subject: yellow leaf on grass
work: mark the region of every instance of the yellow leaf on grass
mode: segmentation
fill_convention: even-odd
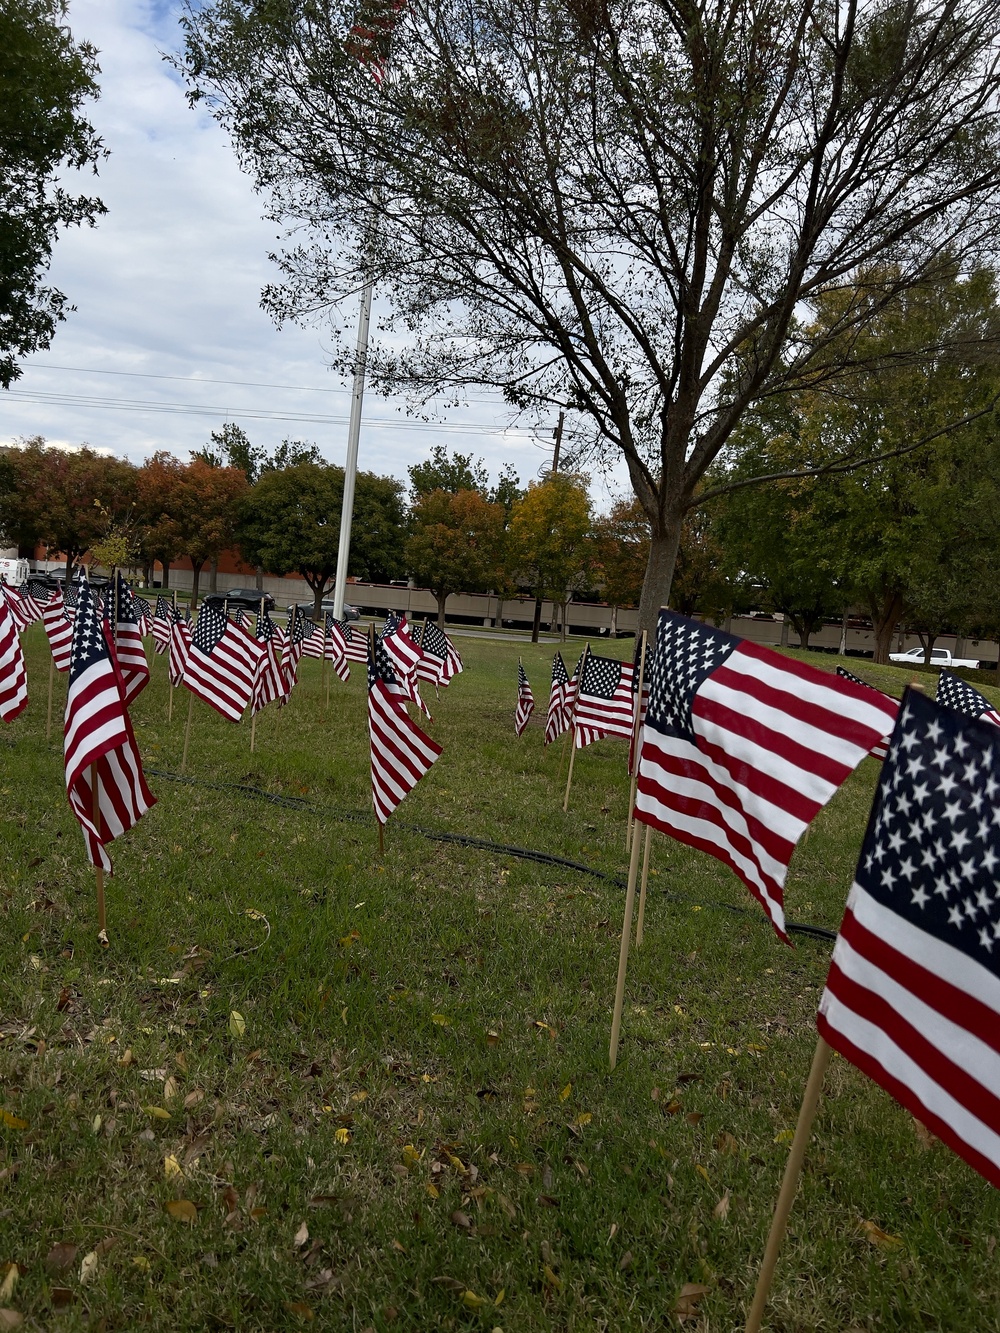
[[[87,1285],[96,1278],[99,1265],[99,1259],[96,1252],[89,1252],[82,1260],[80,1272],[80,1281],[81,1285]]]
[[[351,1095],[351,1101],[358,1103],[365,1101],[368,1096],[367,1090],[360,1090]]]
[[[487,1301],[470,1290],[466,1289],[463,1293],[462,1298],[464,1304],[471,1310],[478,1310],[487,1304]]]
[[[560,1093],[560,1101],[565,1101],[572,1094],[572,1084],[570,1081]]]
[[[871,1221],[863,1221],[861,1227],[870,1243],[885,1251],[891,1252],[901,1249],[904,1243],[901,1238],[890,1234],[884,1231]]]
[[[502,1304],[505,1297],[505,1289],[501,1288],[494,1299],[493,1303],[495,1307],[499,1307]]]
[[[465,1165],[460,1158],[455,1155],[448,1153],[448,1159],[450,1164],[455,1170],[461,1174],[465,1174],[467,1170]]]
[[[250,908],[245,910],[245,915],[253,920],[261,920],[265,919],[264,914],[255,908]]]
[[[229,1029],[232,1036],[237,1039],[242,1038],[245,1033],[246,1027],[245,1021],[241,1013],[234,1010],[230,1012],[229,1021]]]
[[[585,1126],[591,1123],[593,1117],[591,1112],[581,1112],[573,1119],[573,1124],[579,1126]]]
[[[164,1101],[168,1102],[175,1098],[178,1094],[178,1086],[176,1081],[172,1075],[164,1081],[163,1093]]]
[[[170,1112],[160,1106],[150,1105],[143,1108],[147,1114],[157,1119],[166,1120],[170,1120]]]
[[[183,1176],[183,1172],[179,1162],[174,1154],[168,1154],[164,1160],[164,1175],[167,1180],[171,1180]]]
[[[439,1196],[439,1191],[435,1185],[427,1182],[426,1189],[427,1194],[432,1198],[437,1199]]]
[[[446,1015],[439,1013],[432,1013],[431,1018],[434,1023],[440,1026],[451,1026],[451,1021]]]
[[[151,1270],[151,1265],[149,1259],[146,1256],[140,1255],[132,1257],[132,1264],[142,1271],[147,1272]]]
[[[197,1220],[198,1214],[196,1206],[187,1199],[174,1199],[166,1202],[164,1206],[166,1212],[176,1220],[192,1223]]]
[[[543,1270],[546,1281],[557,1290],[561,1290],[562,1286],[562,1282],[549,1265],[543,1265]]]
[[[402,1150],[403,1162],[407,1167],[413,1168],[421,1161],[422,1153],[418,1152],[412,1144],[406,1144]]]
[[[349,1130],[345,1127],[339,1127],[335,1133],[335,1138],[338,1143],[343,1144],[348,1144],[351,1140],[351,1135]]]
[[[776,1144],[783,1144],[792,1142],[794,1138],[794,1130],[789,1128],[779,1132],[772,1141]]]
[[[19,1276],[19,1267],[17,1263],[7,1263],[3,1281],[0,1285],[0,1302],[5,1302],[11,1299]]]
[[[28,1122],[0,1108],[0,1124],[8,1128],[20,1130],[29,1128]]]
[[[706,1168],[700,1164],[696,1164],[695,1169],[698,1174],[704,1178],[707,1183],[710,1179],[709,1174]]]
[[[305,1302],[296,1302],[284,1301],[284,1308],[289,1312],[307,1321],[312,1321],[315,1317],[314,1311]]]

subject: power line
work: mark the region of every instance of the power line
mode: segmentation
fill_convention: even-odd
[[[299,414],[283,413],[262,409],[159,402],[152,400],[133,400],[37,391],[33,393],[9,389],[7,396],[22,402],[50,406],[71,407],[89,410],[113,410],[174,415],[196,415],[251,420],[296,422],[315,425],[345,425],[349,419],[345,415]],[[426,431],[439,433],[474,434],[533,439],[532,432],[510,428],[452,423],[418,422],[395,419],[366,418],[364,425],[369,428]]]

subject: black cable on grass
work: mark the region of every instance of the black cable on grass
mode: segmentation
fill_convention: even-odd
[[[504,855],[522,860],[569,870],[601,880],[622,889],[627,888],[627,877],[547,852],[499,843],[483,838],[428,828],[394,819],[393,827],[436,841]],[[292,797],[270,792],[248,784],[219,782],[145,766],[145,774],[177,783],[238,794],[284,808],[307,811],[321,811],[345,822],[371,824],[375,817],[369,812],[351,811],[299,797]],[[700,900],[668,890],[660,890],[667,900],[709,907],[760,920],[759,913],[737,905],[711,900]],[[832,942],[836,940],[836,933],[814,924],[786,921],[787,932]]]

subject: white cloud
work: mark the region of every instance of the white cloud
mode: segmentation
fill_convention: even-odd
[[[189,109],[180,80],[161,55],[181,45],[175,10],[141,0],[72,0],[69,19],[75,38],[93,41],[100,53],[102,97],[89,112],[110,151],[95,187],[110,211],[97,228],[66,232],[56,244],[51,278],[78,308],[58,330],[51,349],[30,359],[11,393],[0,396],[0,439],[41,434],[53,442],[79,442],[138,461],[160,448],[184,458],[227,420],[240,422],[254,441],[272,449],[283,437],[313,440],[331,461],[343,461],[350,390],[329,372],[322,328],[275,327],[259,307],[260,290],[275,274],[266,257],[275,242],[274,227],[260,219],[261,202],[240,172],[227,137],[204,110]],[[524,482],[535,476],[551,447],[547,431],[536,443],[529,431],[503,432],[508,417],[501,403],[477,402],[451,412],[440,428],[407,421],[397,405],[367,394],[360,466],[401,476],[437,442],[484,458],[493,475],[511,461]],[[324,416],[335,421],[260,420],[256,412],[288,417]],[[303,387],[271,388],[208,383],[208,379]],[[608,486],[595,476],[594,497],[601,504]],[[92,191],[94,184],[82,177],[74,187]],[[616,469],[614,488],[626,489]]]

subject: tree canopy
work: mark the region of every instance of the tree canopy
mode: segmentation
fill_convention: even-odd
[[[446,600],[452,592],[481,591],[495,585],[502,576],[505,514],[502,505],[489,502],[476,490],[462,489],[454,493],[439,488],[420,498],[410,514],[411,532],[405,550],[406,565],[419,585],[429,587],[437,598],[439,623],[444,628]]]
[[[565,605],[574,591],[587,585],[593,565],[594,551],[591,535],[591,509],[585,479],[568,473],[550,473],[544,481],[530,484],[527,491],[513,507],[508,532],[509,567],[518,571],[519,579],[533,588],[537,598],[549,598],[562,608],[565,636]]]
[[[857,363],[853,334],[903,291],[923,285],[943,253],[968,267],[995,254],[1000,177],[1000,66],[996,59],[1000,12],[992,0],[762,1],[756,4],[482,0],[471,6],[415,0],[399,9],[389,42],[392,77],[376,82],[348,36],[355,5],[318,8],[308,0],[217,0],[187,14],[185,66],[195,97],[206,97],[294,241],[283,258],[284,281],[264,294],[275,316],[311,319],[371,278],[386,309],[385,338],[369,351],[368,368],[386,392],[408,388],[416,399],[476,383],[498,387],[514,407],[565,408],[595,450],[619,452],[652,531],[639,619],[649,627],[668,595],[685,511],[749,406],[778,393],[829,382]],[[822,336],[808,330],[811,310],[864,273],[862,298],[844,302]],[[892,350],[893,361],[940,354],[943,339]]]
[[[65,24],[65,5],[58,0],[0,0],[0,293],[0,387],[8,388],[20,374],[18,360],[50,345],[57,323],[66,317],[67,297],[43,282],[59,228],[86,222],[91,224],[107,210],[98,198],[71,194],[66,185],[66,170],[94,167],[104,153],[101,141],[80,111],[85,101],[98,96],[96,50],[88,42],[75,43]]]

